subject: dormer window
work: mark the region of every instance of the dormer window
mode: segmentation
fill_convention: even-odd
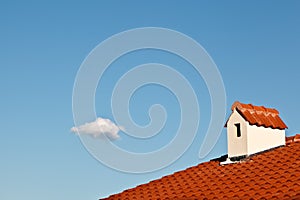
[[[279,113],[276,109],[272,108],[267,108],[263,106],[255,106],[251,104],[244,104],[239,102],[235,102],[231,107],[232,112],[229,118],[226,123],[227,130],[228,152],[228,156],[231,160],[238,159],[244,156],[248,156],[254,154],[277,147],[285,145],[285,130],[287,127],[280,117]]]
[[[241,137],[241,130],[240,123],[237,123],[235,124],[236,128],[236,133],[237,137]]]

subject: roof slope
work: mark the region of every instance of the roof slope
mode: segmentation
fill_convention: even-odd
[[[250,157],[245,161],[238,163],[220,166],[218,161],[209,161],[176,173],[164,177],[122,192],[111,196],[105,199],[128,199],[132,200],[137,199],[195,199],[271,199],[300,199],[300,135],[287,138],[287,145],[259,154]]]
[[[231,110],[233,111],[236,109],[239,114],[247,121],[248,121],[250,125],[262,126],[268,128],[268,127],[276,129],[284,129],[288,128],[287,126],[279,116],[279,112],[275,109],[271,108],[266,108],[263,106],[255,106],[251,104],[244,104],[237,101],[232,105]],[[226,128],[227,124],[227,122],[225,126]]]

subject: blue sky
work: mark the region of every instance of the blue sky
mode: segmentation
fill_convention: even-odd
[[[110,97],[114,82],[127,70],[136,65],[154,61],[172,66],[186,76],[190,81],[200,100],[201,120],[200,127],[194,142],[181,158],[167,168],[147,174],[131,174],[119,172],[103,165],[88,153],[78,137],[70,132],[70,128],[74,125],[72,111],[72,91],[77,71],[88,53],[102,41],[115,34],[129,29],[149,26],[169,28],[186,34],[202,45],[214,60],[222,76],[226,90],[227,100],[227,117],[229,114],[231,105],[235,100],[273,107],[279,110],[283,119],[289,127],[286,135],[292,135],[300,131],[299,118],[300,108],[299,104],[300,44],[300,3],[296,1],[258,1],[244,2],[238,1],[220,2],[214,1],[166,2],[154,1],[149,2],[95,1],[52,1],[47,3],[39,1],[26,1],[14,2],[1,2],[0,11],[0,64],[1,68],[0,79],[1,102],[0,107],[1,132],[0,149],[1,164],[0,169],[0,199],[70,199],[75,200],[100,198],[149,181],[221,155],[226,154],[226,129],[222,134],[215,147],[205,159],[200,160],[198,154],[210,117],[210,103],[208,91],[202,78],[195,75],[187,63],[175,56],[164,52],[146,50],[126,55],[115,62],[108,71],[103,81],[104,87],[99,86],[95,97],[97,115],[114,120],[110,108]],[[158,86],[145,86],[135,93],[130,104],[130,110],[134,120],[141,125],[146,125],[149,121],[147,110],[154,103],[162,103],[170,114],[162,135],[150,141],[140,141],[127,137],[124,133],[120,133],[121,139],[115,143],[121,147],[136,152],[147,152],[165,145],[178,125],[178,101],[168,90]]]

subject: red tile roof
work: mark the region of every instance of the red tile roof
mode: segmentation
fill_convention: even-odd
[[[237,111],[245,120],[249,122],[250,125],[262,126],[268,128],[268,127],[276,129],[284,129],[288,128],[287,126],[282,120],[279,116],[279,112],[275,109],[271,108],[266,108],[263,106],[255,106],[251,104],[244,104],[237,101],[232,105],[231,109],[232,111],[237,110]],[[226,128],[227,124],[227,122],[225,126]]]
[[[287,137],[287,142],[286,146],[277,148],[272,150],[249,157],[245,160],[238,163],[224,165],[220,165],[218,160],[214,160],[200,164],[182,171],[175,173],[136,187],[111,196],[105,199],[113,200],[116,199],[128,200],[153,199],[233,199],[300,199],[300,134],[293,137]]]

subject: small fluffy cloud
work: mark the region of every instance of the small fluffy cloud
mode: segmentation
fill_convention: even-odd
[[[82,134],[90,135],[96,138],[104,136],[104,135],[113,140],[120,138],[119,134],[117,133],[121,130],[124,130],[124,128],[113,123],[111,120],[102,118],[98,118],[94,121],[89,123],[86,123],[80,126],[71,128],[71,132]]]

